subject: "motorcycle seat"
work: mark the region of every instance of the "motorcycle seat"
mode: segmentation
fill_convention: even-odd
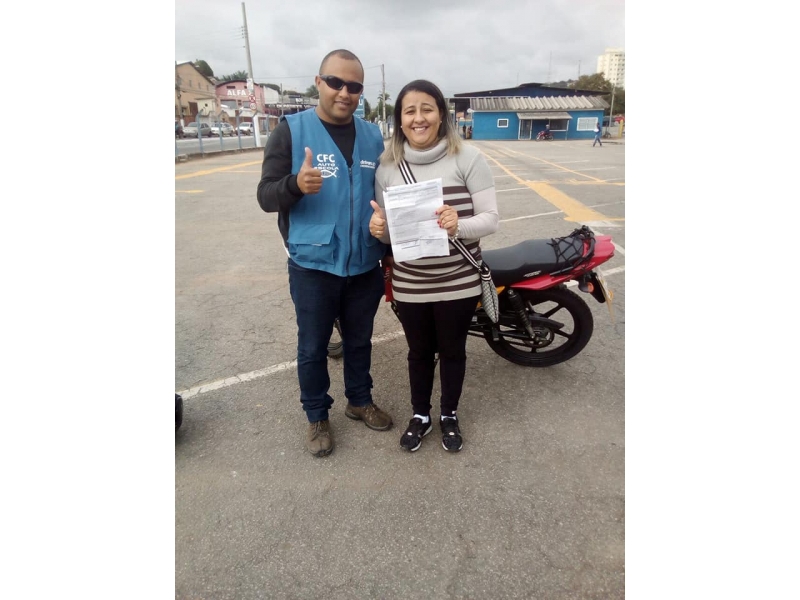
[[[482,258],[491,269],[493,282],[498,286],[508,285],[545,274],[549,274],[570,269],[577,261],[583,257],[583,243],[569,238],[557,240],[559,252],[556,252],[556,247],[553,239],[539,239],[527,240],[515,245],[493,250],[481,250]]]

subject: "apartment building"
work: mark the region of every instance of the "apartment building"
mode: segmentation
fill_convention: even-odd
[[[608,48],[603,55],[598,57],[597,66],[597,72],[603,74],[606,79],[616,86],[625,88],[625,53],[624,49],[618,48]]]

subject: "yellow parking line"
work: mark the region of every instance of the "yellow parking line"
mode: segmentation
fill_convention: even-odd
[[[227,171],[244,167],[262,164],[261,160],[257,161],[254,161],[212,169],[181,175],[176,175],[175,179],[178,180],[207,175],[220,172]]]
[[[540,181],[526,181],[517,176],[491,156],[485,155],[504,171],[521,184],[527,186],[538,194],[544,199],[566,214],[565,220],[577,222],[596,221],[610,220],[609,218],[585,205],[565,194],[548,183]]]
[[[175,193],[185,193],[189,194],[198,193],[202,193],[206,190],[175,190]]]
[[[591,179],[599,182],[604,180],[597,178],[585,174],[579,171],[573,170],[558,164],[537,157],[533,157],[515,150],[509,149],[504,149],[505,151],[528,158],[533,158],[533,159],[545,164],[556,168],[562,171],[564,171],[578,175],[582,177]]]
[[[541,182],[526,182],[531,188],[543,198],[561,210],[566,214],[565,220],[569,221],[582,222],[609,220],[606,216],[588,207],[549,184]]]

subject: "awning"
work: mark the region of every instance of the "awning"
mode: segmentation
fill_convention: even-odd
[[[565,112],[551,111],[533,111],[529,112],[516,112],[517,115],[520,120],[540,120],[563,119],[572,119],[571,115]]]

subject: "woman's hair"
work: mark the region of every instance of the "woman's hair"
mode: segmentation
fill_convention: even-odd
[[[381,161],[393,163],[397,166],[404,157],[404,143],[407,139],[401,128],[402,120],[402,107],[405,96],[412,91],[428,94],[434,99],[442,120],[438,132],[437,140],[447,139],[447,154],[454,154],[459,152],[461,145],[461,139],[457,132],[456,127],[450,117],[444,96],[436,85],[426,80],[414,80],[404,86],[398,95],[394,109],[394,130],[390,142],[381,157]]]

